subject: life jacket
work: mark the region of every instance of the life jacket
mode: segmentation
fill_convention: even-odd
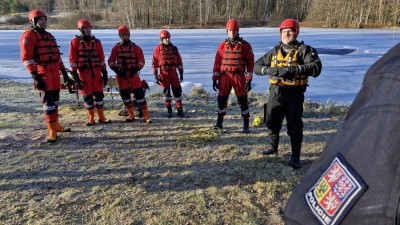
[[[233,48],[230,47],[232,46],[228,40],[225,41],[225,43],[226,47],[224,52],[223,53],[221,64],[221,71],[232,72],[244,72],[246,69],[246,59],[245,55],[243,51],[243,42],[244,42],[242,38],[240,38],[240,40],[235,44]]]
[[[37,39],[37,46],[35,46],[34,51],[34,59],[37,64],[46,67],[46,65],[50,64],[51,63],[58,63],[60,60],[60,55],[62,54],[60,51],[60,46],[57,45],[56,40],[53,35],[48,32],[44,31],[45,32],[39,32],[35,30],[31,31],[36,35]]]
[[[118,46],[117,61],[117,66],[119,67],[123,67],[127,70],[130,70],[138,66],[138,58],[136,54],[135,47],[136,47],[135,43],[131,42],[127,45],[125,45],[122,41],[116,44]]]
[[[176,67],[179,65],[178,58],[178,53],[177,48],[173,45],[171,44],[165,45],[161,43],[160,44],[161,45],[160,47],[158,65],[160,67],[166,67],[171,66]]]
[[[90,41],[85,41],[82,36],[76,36],[79,40],[78,59],[77,66],[79,70],[81,70],[93,68],[97,68],[101,67],[101,64],[97,45],[98,41],[94,36],[92,36]]]
[[[275,54],[272,55],[271,66],[272,67],[276,67],[295,66],[299,65],[298,60],[299,50],[303,43],[300,43],[297,45],[284,56],[282,52],[281,47],[276,47],[275,50]],[[290,80],[281,78],[276,76],[270,76],[269,81],[270,84],[274,84],[280,86],[302,86],[307,85],[308,81],[308,77],[305,75],[295,74],[293,79]]]

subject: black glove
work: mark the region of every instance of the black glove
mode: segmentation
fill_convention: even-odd
[[[70,72],[75,82],[76,88],[79,90],[83,90],[83,87],[82,82],[79,78],[79,76],[77,72],[78,71],[72,71]]]
[[[249,92],[251,89],[251,84],[252,80],[246,80],[245,88],[246,92]]]
[[[37,90],[44,91],[46,90],[46,83],[42,80],[41,75],[38,74],[37,71],[35,71],[31,73],[32,75],[32,77],[34,81],[34,86],[35,86]]]
[[[104,69],[101,71],[102,75],[103,84],[105,87],[108,81],[108,73],[106,69]]]
[[[137,66],[135,67],[131,70],[129,78],[130,77],[132,77],[140,71],[140,67]]]
[[[279,67],[264,67],[263,72],[264,76],[265,75],[277,76],[278,74]]]
[[[155,82],[156,84],[161,85],[161,80],[159,78],[157,74],[154,75]]]
[[[69,77],[67,72],[65,68],[60,70],[63,76],[64,83],[66,87],[68,87],[73,83],[71,79]]]
[[[119,71],[117,66],[113,66],[111,69],[117,74],[119,74]]]
[[[179,79],[181,83],[183,80],[183,73],[180,73],[180,78]]]
[[[293,79],[294,75],[297,74],[298,68],[294,66],[291,66],[287,67],[279,67],[279,75],[277,76],[287,79]]]
[[[287,71],[287,73],[289,73],[293,75],[298,74],[299,72],[299,67],[295,66],[286,66],[288,67],[284,67],[285,71]]]
[[[213,90],[215,91],[219,90],[219,87],[218,80],[213,80]]]
[[[154,73],[154,79],[156,84],[161,85],[161,81],[162,82],[160,78],[159,79],[157,71],[154,71],[153,75]]]

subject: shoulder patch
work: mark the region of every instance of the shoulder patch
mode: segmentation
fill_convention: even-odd
[[[351,165],[347,163],[342,155],[339,152],[334,158],[328,168],[324,171],[322,175],[310,190],[306,193],[304,197],[307,204],[312,213],[322,225],[338,225],[349,212],[351,208],[362,195],[368,187],[363,180],[351,166]]]

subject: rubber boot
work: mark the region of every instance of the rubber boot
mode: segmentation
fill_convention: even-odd
[[[143,113],[141,108],[139,106],[138,109],[138,116],[139,118],[143,118]]]
[[[167,117],[170,118],[172,117],[172,106],[167,106]]]
[[[216,129],[222,129],[223,127],[223,117],[222,116],[218,116],[217,121],[213,128]]]
[[[269,143],[266,150],[262,152],[263,155],[267,155],[278,154],[279,135],[279,132],[274,132],[276,133],[270,132],[269,135]]]
[[[98,109],[97,108],[98,118],[99,116],[98,122],[103,124],[107,124],[112,122],[111,121],[110,119],[106,119],[104,115],[104,109],[102,108]]]
[[[93,126],[95,124],[94,115],[94,110],[93,108],[91,109],[87,109],[88,119],[88,123],[87,121],[86,126]]]
[[[244,119],[243,122],[243,128],[242,132],[246,134],[249,133],[250,133],[249,126],[249,119]]]
[[[289,165],[294,169],[299,169],[301,167],[300,160],[301,143],[294,143],[296,144],[292,144],[292,151],[291,160],[289,161]]]
[[[47,142],[52,143],[54,143],[57,139],[57,122],[52,122],[54,123],[47,123],[47,127],[49,132],[47,140]]]
[[[185,115],[183,111],[182,107],[178,108],[177,107],[177,112],[178,110],[177,115],[178,116],[184,118],[185,116]]]
[[[56,124],[56,128],[57,132],[71,132],[71,128],[64,128],[62,125],[61,126],[57,120]]]
[[[128,117],[126,118],[126,122],[131,122],[135,120],[134,112],[134,108],[132,107],[128,108],[127,109],[128,113]]]
[[[150,123],[152,123],[152,119],[151,121],[147,107],[146,109],[141,109],[143,114],[143,118],[145,122],[149,124]]]

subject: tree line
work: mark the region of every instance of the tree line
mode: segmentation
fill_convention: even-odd
[[[25,11],[29,9],[38,8],[48,12],[58,11],[76,14],[80,17],[96,20],[107,21],[112,26],[123,23],[132,28],[148,28],[164,26],[172,27],[205,28],[223,24],[230,18],[238,18],[243,26],[279,25],[280,21],[286,18],[294,18],[301,22],[305,22],[311,26],[336,27],[352,27],[356,28],[398,26],[400,25],[400,0],[38,0],[34,1],[26,0],[0,0],[0,10],[1,14]]]

